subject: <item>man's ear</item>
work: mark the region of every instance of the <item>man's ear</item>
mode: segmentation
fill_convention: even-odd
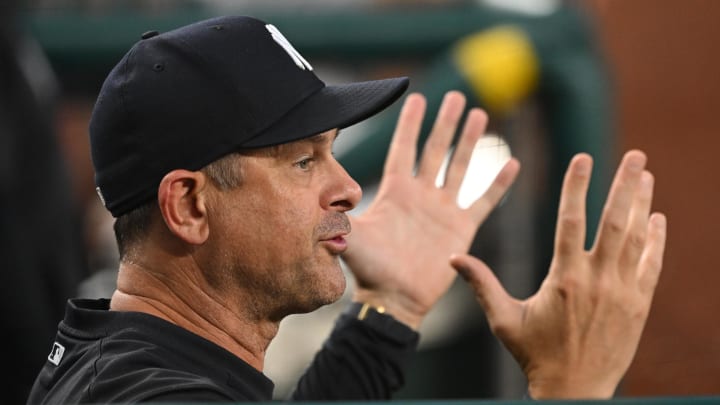
[[[158,203],[163,218],[169,230],[178,237],[188,243],[196,245],[204,243],[209,235],[209,226],[207,214],[207,189],[209,185],[206,177],[202,172],[178,169],[167,173],[161,181],[158,190]]]

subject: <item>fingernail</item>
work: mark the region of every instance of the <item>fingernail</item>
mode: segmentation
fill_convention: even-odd
[[[579,159],[576,165],[576,173],[580,175],[585,176],[589,175],[591,170],[591,165],[589,160],[585,159]]]
[[[644,155],[640,154],[633,154],[628,157],[628,159],[627,164],[629,169],[633,171],[636,171],[643,170],[645,163],[646,159]]]
[[[663,229],[666,225],[666,217],[663,215],[654,215],[652,219],[654,223],[657,227],[663,227]]]

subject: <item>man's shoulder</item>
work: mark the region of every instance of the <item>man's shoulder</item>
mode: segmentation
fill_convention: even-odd
[[[272,385],[262,374],[219,346],[172,324],[149,315],[136,313],[115,313],[103,309],[106,305],[88,305],[84,303],[77,306],[78,311],[67,316],[61,325],[51,353],[36,382],[33,392],[41,400],[33,403],[131,402],[169,400],[180,394],[205,401],[252,399],[268,399],[272,392]]]
[[[151,401],[169,398],[183,392],[198,399],[233,401],[235,394],[227,391],[226,378],[218,379],[216,375],[206,375],[202,365],[184,369],[184,363],[169,351],[149,342],[144,343],[138,340],[116,339],[109,336],[105,342],[96,341],[80,350],[73,348],[55,364],[51,361],[47,362],[36,381],[31,398],[42,398],[35,403],[102,403]],[[120,349],[124,343],[126,348]]]

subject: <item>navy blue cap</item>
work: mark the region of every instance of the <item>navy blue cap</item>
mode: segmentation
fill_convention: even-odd
[[[165,174],[175,169],[197,170],[238,148],[256,148],[292,142],[335,128],[344,128],[366,119],[388,107],[404,93],[408,86],[408,79],[404,77],[328,86],[314,74],[312,67],[275,27],[257,19],[244,16],[226,16],[202,21],[161,34],[149,30],[125,55],[106,78],[94,107],[90,124],[90,140],[97,190],[107,209],[117,217],[156,197],[159,183]]]

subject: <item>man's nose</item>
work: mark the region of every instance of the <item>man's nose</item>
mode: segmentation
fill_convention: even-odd
[[[353,209],[360,201],[362,197],[362,190],[360,186],[346,171],[339,162],[334,161],[332,171],[332,184],[326,198],[326,204],[329,209],[335,209],[344,212]]]

